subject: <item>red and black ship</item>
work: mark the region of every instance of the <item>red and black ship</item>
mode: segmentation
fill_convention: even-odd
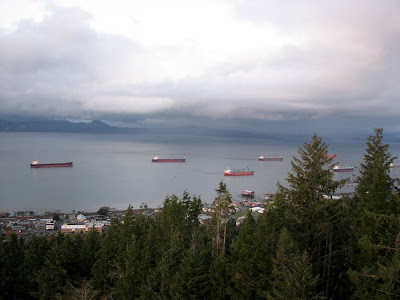
[[[250,176],[254,175],[254,171],[246,170],[248,171],[242,170],[230,170],[228,167],[224,172],[224,176]]]
[[[184,162],[182,163],[186,162],[186,159],[184,158],[159,158],[158,156],[154,156],[152,160],[152,162],[180,162]]]
[[[39,162],[35,160],[30,164],[31,168],[44,168],[61,167],[71,167],[73,166],[73,162],[63,162],[45,163],[39,163]]]

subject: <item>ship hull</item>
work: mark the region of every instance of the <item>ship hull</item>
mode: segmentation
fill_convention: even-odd
[[[152,162],[157,163],[162,162],[160,163],[164,162],[168,163],[169,162],[179,162],[183,163],[186,162],[186,159],[184,158],[180,159],[152,159]]]
[[[257,160],[262,161],[283,161],[283,157],[272,157],[268,158],[269,157],[265,158],[260,158]]]
[[[224,176],[250,176],[254,175],[254,171],[249,171],[247,172],[233,172],[227,173],[229,172],[224,172]]]
[[[254,197],[255,192],[253,191],[245,190],[241,192],[241,196],[246,197]]]
[[[334,172],[352,172],[353,170],[353,168],[345,168],[341,169],[334,169]]]
[[[30,164],[31,168],[46,168],[63,167],[71,167],[73,166],[73,162],[62,162],[58,163],[54,163],[36,164]]]

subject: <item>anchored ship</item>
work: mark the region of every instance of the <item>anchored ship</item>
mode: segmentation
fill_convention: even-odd
[[[354,167],[343,167],[336,165],[335,165],[333,169],[334,172],[349,172],[353,171]]]
[[[336,156],[336,154],[333,154],[329,155],[325,155],[326,158],[335,158]]]
[[[254,171],[236,170],[230,170],[228,167],[224,172],[224,176],[249,176],[254,175]]]
[[[152,160],[152,162],[186,162],[186,159],[184,158],[159,158],[158,156],[154,156]]]
[[[398,163],[390,163],[389,167],[391,168],[395,168],[400,167],[400,164]]]
[[[64,162],[46,163],[40,163],[36,160],[33,160],[30,166],[32,167],[30,168],[42,168],[59,167],[71,167],[73,166],[73,162]]]
[[[283,157],[266,157],[262,155],[261,154],[258,158],[259,161],[283,161]]]
[[[250,190],[243,190],[241,193],[242,196],[247,196],[254,197],[255,192]]]

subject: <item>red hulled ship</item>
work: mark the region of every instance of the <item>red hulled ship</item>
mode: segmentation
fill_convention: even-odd
[[[241,195],[244,196],[248,196],[253,197],[255,193],[254,191],[248,190],[242,190]]]
[[[43,168],[60,167],[71,167],[73,166],[73,162],[64,162],[46,163],[39,163],[39,162],[35,160],[30,164],[31,168]]]
[[[236,170],[230,170],[228,167],[224,172],[224,176],[249,176],[254,175],[254,171]]]

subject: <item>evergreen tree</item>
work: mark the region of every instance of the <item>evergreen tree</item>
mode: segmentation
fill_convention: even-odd
[[[25,289],[26,287],[24,283],[27,279],[23,271],[24,252],[24,248],[22,242],[14,232],[8,241],[4,241],[0,239],[1,244],[0,249],[1,258],[0,281],[0,294],[6,299],[17,299],[26,297]]]
[[[257,290],[256,283],[258,279],[259,270],[258,265],[258,257],[256,254],[257,250],[256,233],[256,223],[250,211],[249,211],[245,221],[241,227],[234,245],[234,249],[232,255],[232,268],[235,286],[233,293],[233,299],[254,299],[257,294]]]
[[[80,252],[80,259],[81,267],[80,265],[81,273],[82,277],[88,278],[91,274],[91,270],[96,260],[96,254],[100,247],[100,237],[99,233],[95,230],[90,230],[84,237],[83,243]]]
[[[266,292],[267,299],[280,299],[284,300],[289,299],[324,299],[317,292],[318,275],[313,277],[312,272],[311,263],[306,251],[304,251],[302,255],[299,255],[295,245],[291,238],[289,236],[287,231],[283,230],[280,236],[275,256],[273,260],[272,279],[272,286],[271,290]]]
[[[119,233],[120,229],[120,225],[117,219],[112,219],[110,228],[101,236],[100,242],[100,246],[99,251],[95,254],[96,261],[95,261],[91,271],[94,290],[95,289],[101,290],[102,294],[110,296],[114,294],[115,286],[116,282],[119,277],[119,271],[117,261],[117,254],[119,250],[120,246]]]
[[[394,287],[389,275],[399,273],[392,268],[398,264],[398,235],[400,231],[399,208],[399,196],[393,193],[393,181],[390,177],[390,164],[395,159],[389,151],[389,146],[383,143],[383,129],[377,128],[374,135],[368,136],[367,147],[360,169],[359,185],[356,191],[357,214],[354,220],[354,227],[355,251],[352,256],[353,267],[348,273],[353,284],[355,297],[381,299],[390,298],[396,295],[400,297],[397,293],[399,289]]]
[[[83,266],[81,262],[81,257],[80,255],[82,247],[83,241],[83,232],[82,234],[70,235],[65,235],[62,242],[59,247],[61,253],[59,257],[61,263],[61,267],[67,272],[68,276],[71,280],[79,280],[81,276],[82,272],[82,268]]]
[[[27,249],[25,253],[24,262],[24,271],[28,280],[25,283],[25,284],[30,292],[30,294],[34,294],[38,289],[36,278],[36,272],[44,266],[49,249],[49,244],[47,238],[43,237],[38,237],[34,236],[27,244]]]
[[[200,198],[194,197],[190,197],[186,191],[181,199],[174,195],[165,199],[163,206],[157,215],[155,226],[151,227],[152,236],[147,236],[156,245],[155,258],[152,259],[155,263],[154,267],[149,270],[151,275],[147,276],[146,283],[142,288],[143,292],[142,297],[148,298],[159,297],[174,298],[180,295],[184,295],[188,296],[195,292],[188,286],[186,281],[191,279],[191,276],[200,278],[190,269],[195,265],[191,263],[193,258],[198,252],[198,248],[200,243],[199,224],[199,217],[202,205]],[[147,242],[145,244],[146,249],[154,246]]]
[[[385,213],[392,208],[391,204],[393,199],[393,195],[392,191],[393,187],[393,181],[390,176],[390,165],[397,157],[393,157],[389,151],[389,145],[383,143],[383,128],[377,128],[374,135],[369,136],[366,143],[367,147],[364,156],[364,160],[360,167],[360,171],[359,184],[356,191],[360,201],[361,208],[376,213]]]
[[[38,286],[38,291],[36,295],[37,299],[53,299],[62,298],[62,294],[63,296],[69,283],[67,271],[62,266],[64,261],[63,252],[60,245],[54,244],[49,251],[45,262],[43,267],[37,272],[36,277],[37,282]]]
[[[129,299],[138,297],[140,293],[140,283],[144,281],[145,274],[142,269],[142,252],[145,233],[147,226],[145,217],[140,214],[136,215],[134,214],[131,206],[129,206],[124,217],[124,222],[121,226],[119,238],[119,243],[120,245],[117,256],[117,260],[119,272],[119,276],[116,285],[116,296],[120,299]]]
[[[209,273],[211,263],[210,262],[210,251],[202,246],[195,249],[191,248],[184,253],[183,258],[175,275],[172,281],[171,291],[170,295],[171,299],[212,299],[211,294],[211,285]]]
[[[214,210],[212,218],[212,222],[215,227],[215,234],[213,244],[213,256],[221,256],[225,255],[226,247],[227,227],[229,215],[232,208],[232,197],[227,188],[226,184],[222,181],[220,181],[218,189],[216,189],[217,195],[214,200]]]
[[[300,158],[294,157],[291,163],[293,172],[288,174],[287,180],[289,184],[290,188],[280,187],[282,193],[287,195],[288,205],[288,218],[286,224],[288,230],[301,250],[308,252],[313,269],[314,276],[320,275],[319,290],[324,291],[326,296],[329,296],[334,285],[332,274],[332,265],[339,265],[336,261],[339,257],[334,255],[340,249],[335,249],[338,231],[337,233],[335,224],[343,218],[342,210],[338,209],[340,206],[331,199],[337,188],[344,184],[345,180],[337,182],[333,180],[333,165],[332,158],[327,158],[328,146],[317,134],[313,134],[311,142],[305,143],[303,148],[299,148],[299,152]]]

